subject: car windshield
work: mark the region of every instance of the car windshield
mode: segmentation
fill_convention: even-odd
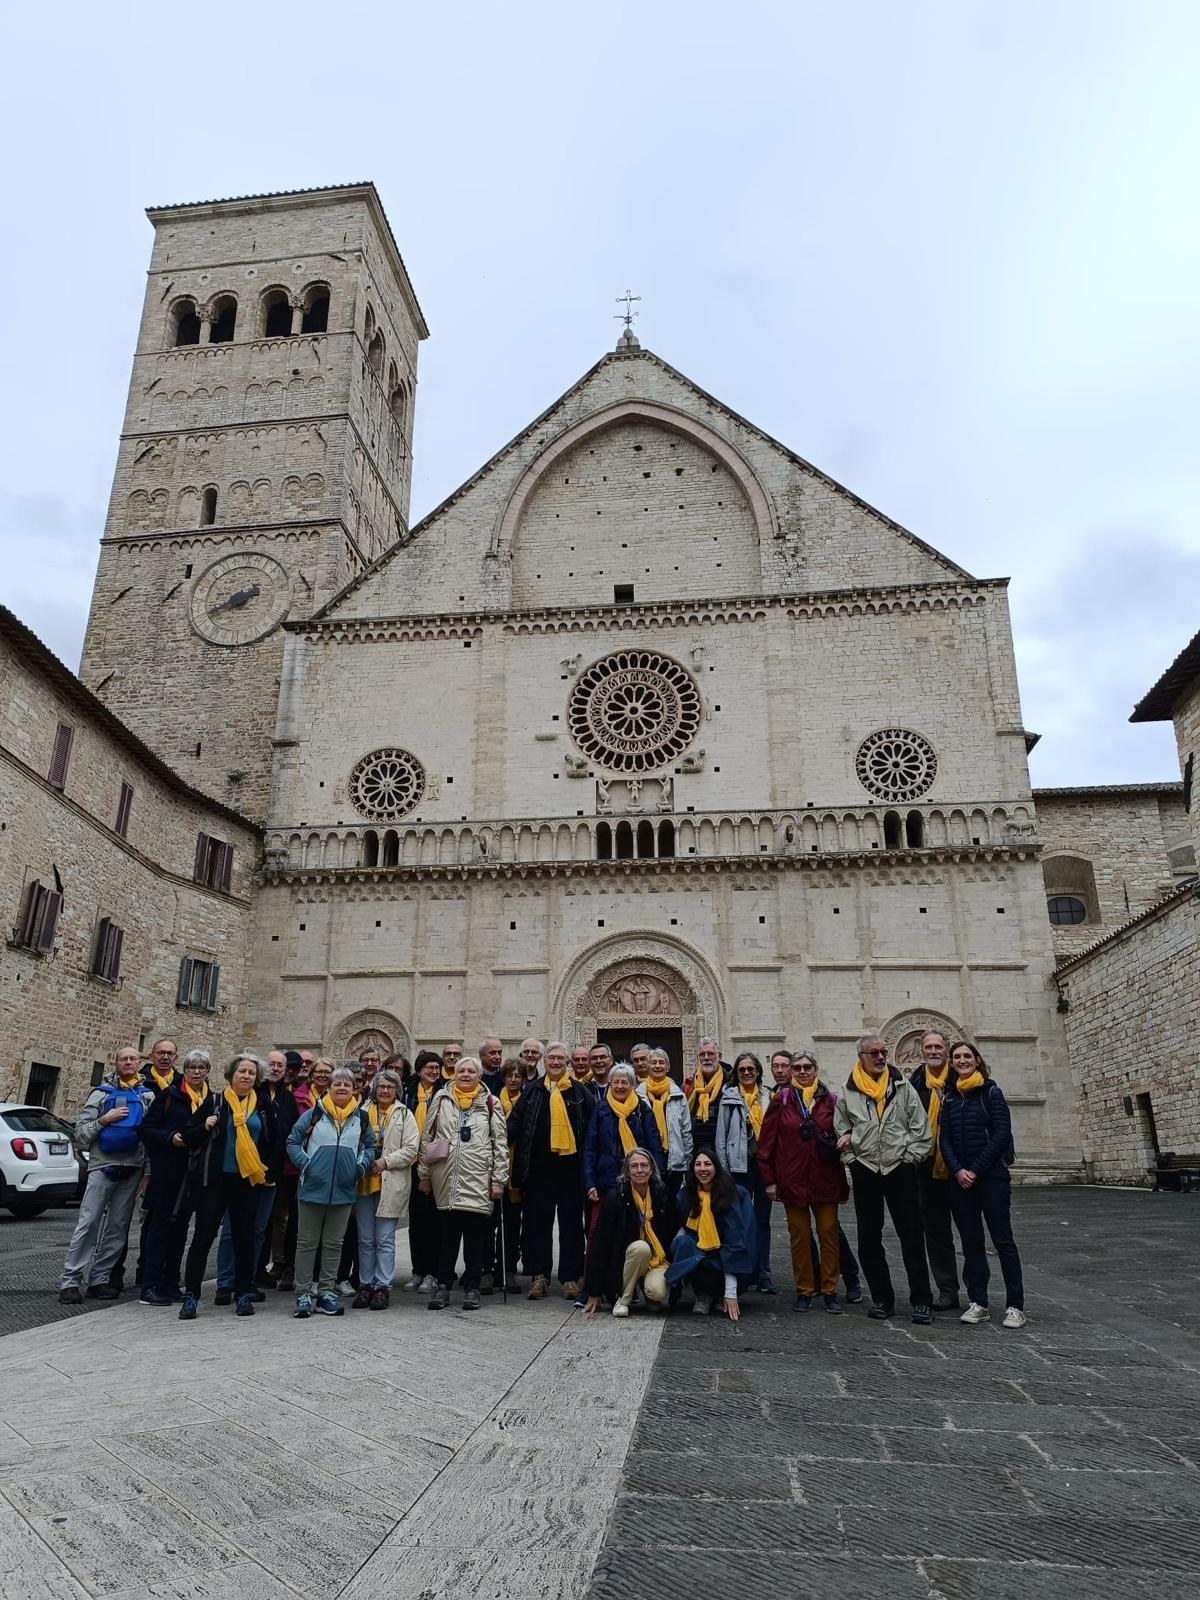
[[[3,1114],[4,1120],[10,1129],[17,1132],[58,1134],[69,1138],[71,1133],[68,1125],[45,1109],[36,1107],[24,1107],[6,1110]]]

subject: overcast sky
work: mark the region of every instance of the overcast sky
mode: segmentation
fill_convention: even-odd
[[[8,19],[3,131],[8,246],[3,255],[5,456],[0,466],[0,595],[74,667],[78,660],[152,240],[145,205],[374,178],[433,332],[420,355],[414,521],[572,383],[616,340],[615,297],[628,286],[641,295],[641,341],[758,425],[979,576],[1009,575],[1026,726],[1044,735],[1031,763],[1035,784],[1101,783],[1178,777],[1169,726],[1129,727],[1128,711],[1200,626],[1200,209],[1197,205],[1199,5],[1180,3],[894,4],[706,3],[316,6],[297,0],[218,16],[137,5],[18,8]]]

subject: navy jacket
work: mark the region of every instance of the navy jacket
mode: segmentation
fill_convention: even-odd
[[[595,1111],[588,1124],[582,1149],[583,1188],[585,1192],[594,1188],[602,1195],[616,1187],[624,1157],[617,1116],[608,1104],[606,1094],[601,1094],[597,1099]],[[636,1144],[650,1154],[660,1175],[665,1170],[665,1158],[652,1109],[635,1094],[635,1107],[628,1119]]]
[[[1013,1159],[1011,1117],[1003,1092],[990,1078],[979,1089],[963,1094],[949,1084],[944,1094],[939,1123],[939,1144],[943,1158],[952,1176],[964,1169],[975,1172],[978,1177],[989,1177],[1009,1181],[1008,1167]]]
[[[180,1080],[160,1093],[145,1115],[142,1127],[142,1139],[149,1156],[150,1186],[156,1192],[167,1190],[177,1192],[187,1175],[192,1157],[206,1142],[205,1120],[216,1109],[212,1094],[208,1092],[198,1111],[194,1113]],[[174,1145],[173,1137],[177,1132],[183,1141],[183,1148]]]
[[[722,1245],[719,1251],[701,1253],[696,1236],[687,1230],[686,1221],[670,1247],[672,1260],[664,1275],[671,1285],[683,1281],[701,1265],[712,1265],[741,1279],[749,1279],[755,1274],[757,1262],[757,1229],[750,1196],[741,1185],[736,1185],[736,1198],[729,1210],[715,1218]],[[678,1199],[681,1216],[686,1206],[685,1193],[681,1190]]]

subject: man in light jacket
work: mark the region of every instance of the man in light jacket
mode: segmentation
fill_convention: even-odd
[[[925,1325],[932,1323],[932,1299],[919,1206],[918,1169],[931,1153],[932,1141],[928,1118],[916,1090],[887,1060],[887,1047],[878,1036],[866,1035],[858,1040],[856,1063],[835,1108],[834,1126],[843,1160],[849,1164],[853,1190],[860,1259],[874,1302],[867,1315],[874,1320],[886,1320],[894,1314],[895,1297],[882,1238],[885,1204],[899,1236],[909,1289],[912,1322]]]

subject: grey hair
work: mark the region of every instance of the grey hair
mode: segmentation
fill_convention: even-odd
[[[720,1049],[719,1041],[715,1038],[706,1036],[701,1038],[698,1042],[697,1049],[704,1046],[711,1046],[719,1051]]]
[[[793,1063],[799,1059],[803,1059],[810,1060],[814,1066],[818,1066],[818,1059],[814,1050],[807,1047],[801,1047],[791,1052],[791,1058]]]
[[[499,1044],[503,1050],[503,1041],[493,1036],[488,1036],[483,1040],[478,1048],[477,1055],[480,1059],[485,1052],[489,1043],[494,1042]]]
[[[256,1084],[260,1084],[264,1080],[265,1070],[262,1060],[254,1054],[247,1052],[240,1052],[234,1056],[224,1071],[224,1076],[227,1082],[231,1082],[234,1073],[239,1065],[248,1061],[254,1065],[256,1072]]]
[[[190,1066],[202,1064],[211,1069],[211,1056],[208,1051],[199,1048],[189,1051],[185,1056],[181,1064],[181,1070],[185,1070]]]
[[[546,1045],[543,1053],[543,1057],[547,1056],[551,1050],[557,1050],[562,1051],[570,1060],[570,1051],[566,1045],[561,1040],[552,1041]]]
[[[614,1065],[610,1070],[608,1080],[610,1085],[617,1077],[626,1078],[635,1088],[638,1081],[635,1069],[627,1062],[622,1061]]]
[[[640,1041],[631,1046],[630,1055],[640,1050],[649,1050],[649,1046],[645,1041]]]
[[[542,1041],[531,1036],[523,1040],[520,1045],[518,1050],[518,1054],[529,1046],[536,1046],[540,1053],[544,1049]]]
[[[885,1044],[882,1036],[877,1033],[867,1033],[860,1037],[856,1043],[856,1051],[860,1058],[863,1047],[869,1044]]]
[[[663,1049],[655,1047],[651,1048],[649,1058],[652,1061],[658,1059],[665,1061],[670,1068],[670,1057],[667,1051]]]
[[[483,1074],[482,1064],[479,1058],[463,1055],[455,1065],[455,1070],[461,1067],[473,1067],[479,1072],[481,1079]]]
[[[630,1159],[639,1156],[644,1158],[650,1163],[652,1178],[661,1178],[661,1174],[657,1163],[651,1153],[642,1147],[636,1146],[625,1155],[621,1170],[621,1175],[628,1183],[629,1179],[628,1167]]]
[[[356,1058],[352,1058],[343,1061],[340,1070],[349,1072],[353,1075],[362,1072],[362,1063]]]
[[[372,1099],[376,1099],[378,1087],[382,1083],[392,1083],[398,1098],[403,1092],[403,1080],[400,1073],[390,1068],[381,1068],[374,1077],[370,1093]]]
[[[353,1087],[355,1079],[355,1072],[351,1067],[345,1065],[334,1068],[330,1080],[330,1086],[339,1081],[349,1082]]]

